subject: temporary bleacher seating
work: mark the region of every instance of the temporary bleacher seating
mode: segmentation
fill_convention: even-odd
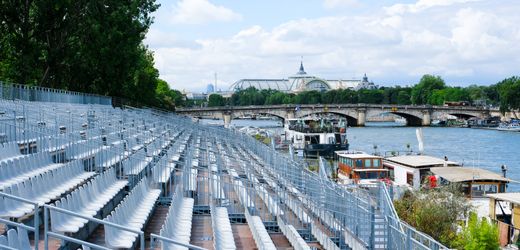
[[[126,180],[117,180],[115,169],[113,168],[99,175],[87,183],[77,189],[65,197],[56,202],[54,206],[64,209],[86,216],[94,216],[101,209],[122,189],[126,186],[127,182]],[[74,233],[78,231],[87,221],[81,218],[72,216],[52,210],[51,211],[51,224],[53,231]]]
[[[259,216],[254,216],[250,215],[249,211],[246,209],[245,213],[247,222],[251,231],[256,244],[258,249],[261,250],[275,250],[276,248],[266,229],[264,224]]]
[[[230,222],[227,207],[215,207],[211,206],[211,214],[213,230],[214,244],[214,249],[236,249],[236,247]]]
[[[146,222],[153,209],[161,191],[162,190],[149,188],[147,179],[145,176],[132,190],[107,218],[103,219],[106,221],[124,226],[124,227],[135,230],[141,230]],[[111,248],[131,248],[138,235],[134,233],[105,225],[105,241]]]
[[[295,250],[310,250],[309,246],[297,231],[293,225],[287,224],[286,224],[282,218],[278,217],[277,220],[279,227],[283,234],[284,234]]]
[[[29,239],[27,231],[24,228],[18,227],[15,229],[9,229],[7,232],[7,237],[5,236],[0,236],[0,246],[7,246],[11,248],[23,250],[28,250],[32,249]]]
[[[14,184],[5,188],[4,192],[13,195],[27,199],[42,205],[51,201],[59,197],[66,192],[85,181],[90,177],[96,173],[92,172],[88,172],[84,171],[83,161],[75,161],[65,164],[64,166],[36,176],[17,184]],[[20,202],[4,197],[0,201],[0,216],[16,217],[20,217],[32,211],[34,207],[30,204]]]
[[[186,244],[190,243],[191,232],[192,218],[194,202],[194,198],[189,198],[183,197],[178,188],[174,195],[168,214],[162,227],[160,231],[160,235]],[[171,244],[163,242],[162,249],[187,249],[186,247],[182,247],[178,245]]]
[[[10,142],[8,143],[0,144],[0,161],[5,161],[15,159],[23,156],[20,151],[20,147],[19,147],[18,143],[14,142]]]
[[[123,160],[121,163],[123,167],[124,173],[126,175],[137,175],[151,163],[153,159],[152,157],[149,157],[144,154],[144,150],[139,150],[139,151],[133,154],[132,157],[129,157]]]
[[[27,155],[22,156],[24,157],[12,158],[4,161],[0,161],[0,189],[4,189],[8,186],[19,183],[28,179],[55,169],[64,165],[60,164],[53,163],[52,158],[50,154],[45,152]]]

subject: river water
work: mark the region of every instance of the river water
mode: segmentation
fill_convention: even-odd
[[[520,133],[490,130],[465,128],[423,127],[424,143],[424,153],[430,155],[442,158],[446,155],[449,160],[462,163],[467,167],[473,166],[483,168],[501,174],[501,165],[505,164],[508,168],[507,177],[520,182]],[[393,151],[404,151],[409,150],[406,145],[410,145],[410,149],[417,152],[418,146],[415,127],[406,127],[393,123],[367,123],[367,127],[352,127],[347,130],[347,137],[349,141],[351,150],[360,150],[370,153],[374,153],[374,145],[378,146],[376,151],[382,154]],[[268,127],[276,133],[282,133],[281,122],[268,120],[232,120],[232,126],[243,126]],[[520,184],[511,183],[508,188],[508,192],[520,191]],[[222,124],[221,120],[206,120],[205,123]],[[278,125],[278,128],[271,128]]]

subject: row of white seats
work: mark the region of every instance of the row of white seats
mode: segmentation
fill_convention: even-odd
[[[32,249],[29,239],[28,233],[26,229],[19,227],[16,228],[18,229],[9,229],[7,232],[7,237],[3,235],[0,235],[0,244],[0,248],[2,248],[1,246],[6,246],[11,248],[24,250],[28,250]]]
[[[154,182],[159,183],[166,183],[169,179],[172,171],[175,166],[175,163],[171,163],[168,159],[169,157],[168,155],[164,155],[154,166],[152,169],[152,174]]]
[[[6,161],[10,159],[15,159],[23,156],[20,151],[20,147],[18,143],[14,142],[10,142],[6,143],[0,144],[0,161]]]
[[[126,186],[127,182],[126,180],[117,180],[115,168],[113,168],[99,175],[92,180],[77,189],[55,203],[56,207],[64,209],[86,216],[95,216],[99,210],[103,208],[122,189]],[[75,233],[87,223],[87,220],[77,217],[61,213],[55,210],[50,210],[52,231],[59,232]]]
[[[294,227],[293,225],[287,224],[285,223],[281,217],[278,217],[277,220],[279,227],[288,240],[291,244],[295,250],[310,250],[309,246],[297,231]]]
[[[131,155],[127,158],[122,161],[121,163],[123,167],[123,171],[125,175],[137,175],[140,173],[152,162],[153,158],[151,157],[146,156],[144,150],[139,150],[139,151]]]
[[[111,147],[103,150],[97,153],[94,157],[95,161],[95,165],[97,168],[106,169],[121,162],[124,158],[125,159],[128,154],[120,148],[116,147]]]
[[[331,239],[331,238],[316,225],[314,224],[310,224],[311,228],[311,233],[317,240],[324,249],[329,250],[340,250],[340,248]]]
[[[224,182],[222,181],[221,180],[220,176],[216,175],[217,174],[212,174],[211,176],[212,180],[211,182],[212,186],[212,190],[213,198],[215,199],[222,200],[226,199],[226,197],[224,191]]]
[[[59,197],[66,192],[85,181],[90,177],[96,173],[92,172],[84,172],[83,161],[75,161],[66,164],[62,167],[45,173],[29,179],[21,183],[15,184],[6,188],[3,192],[16,196],[27,199],[42,205],[51,201]],[[0,216],[13,217],[19,218],[35,209],[33,205],[4,197],[1,198],[3,199],[0,203]]]
[[[191,230],[194,200],[193,198],[184,197],[180,191],[181,189],[178,188],[175,193],[165,221],[160,231],[160,235],[185,244],[189,244],[191,236]],[[163,242],[162,249],[188,249],[188,248],[173,244]]]
[[[310,217],[309,216],[304,210],[304,205],[296,201],[296,199],[292,198],[290,194],[288,194],[286,190],[281,190],[277,192],[279,197],[287,206],[298,218],[301,222],[306,224],[312,222]]]
[[[194,168],[191,168],[189,174],[185,180],[186,180],[185,186],[187,191],[193,191],[193,192],[197,191],[197,183],[198,169]]]
[[[146,177],[141,180],[115,209],[115,210],[103,220],[113,223],[118,224],[132,230],[141,230],[150,214],[161,192],[159,189],[152,189],[148,187],[147,177]],[[105,241],[111,248],[131,248],[138,235],[134,233],[115,228],[110,226],[104,225],[105,235]]]
[[[67,160],[87,159],[92,157],[99,152],[103,150],[108,148],[107,146],[103,146],[101,141],[99,140],[80,140],[75,143],[68,146],[67,146],[65,150]]]
[[[254,201],[250,199],[250,197],[248,193],[248,189],[246,189],[243,185],[241,180],[237,179],[235,179],[234,182],[234,188],[239,198],[239,199],[245,208],[246,209],[249,207],[255,207]]]
[[[212,226],[213,230],[214,244],[214,249],[236,249],[236,247],[230,222],[227,207],[216,207],[212,206],[211,209]]]
[[[59,135],[39,137],[37,143],[37,148],[39,152],[42,152],[47,151],[52,152],[65,149],[67,146],[72,144],[76,141],[75,140],[71,138],[69,134],[57,134]]]
[[[283,210],[282,210],[278,204],[278,203],[269,193],[264,187],[257,183],[255,186],[255,190],[256,189],[258,194],[268,209],[271,214],[275,216],[282,215],[284,214]]]
[[[8,160],[0,162],[0,190],[1,190],[8,186],[22,182],[32,177],[36,176],[63,166],[63,164],[59,164],[53,163],[51,153],[44,152],[40,153],[36,153],[22,156],[22,157],[8,159]]]
[[[245,212],[247,222],[251,231],[256,244],[258,249],[261,250],[275,250],[276,248],[266,229],[264,224],[259,216],[251,216],[247,208]]]

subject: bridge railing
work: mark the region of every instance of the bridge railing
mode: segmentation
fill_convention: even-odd
[[[175,111],[182,112],[205,111],[239,110],[256,109],[307,109],[348,108],[363,108],[396,109],[400,110],[413,109],[427,109],[450,110],[462,110],[485,111],[492,111],[499,110],[496,108],[478,106],[451,106],[425,105],[410,105],[388,104],[375,104],[358,103],[354,104],[293,104],[271,105],[260,105],[238,106],[228,106],[206,107],[197,107],[179,108]]]
[[[112,99],[111,97],[65,90],[55,89],[37,86],[33,86],[10,83],[0,81],[0,99],[15,100],[46,102],[71,103],[86,104],[93,104],[112,105]]]

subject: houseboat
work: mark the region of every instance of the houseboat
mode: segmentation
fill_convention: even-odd
[[[484,169],[472,167],[435,167],[430,169],[431,173],[437,177],[439,185],[454,184],[461,184],[461,191],[469,198],[481,198],[488,194],[499,193],[505,192],[507,185],[511,180],[502,176],[502,175]]]
[[[415,189],[419,189],[427,176],[430,176],[430,169],[434,167],[453,166],[459,166],[458,163],[450,161],[446,158],[443,159],[426,155],[401,155],[399,156],[388,157],[383,160],[383,166],[389,170],[389,176],[398,185],[407,185]]]
[[[513,192],[511,193],[502,193],[488,194],[485,196],[489,197],[489,217],[497,224],[499,233],[499,241],[501,248],[511,244],[516,244],[517,246],[520,242],[520,192]]]
[[[295,150],[300,154],[307,158],[316,158],[320,156],[327,158],[334,158],[334,151],[347,150],[349,146],[346,132],[347,126],[347,122],[340,119],[310,118],[305,118],[303,119],[287,119],[284,126],[285,140],[290,142]]]
[[[460,190],[469,200],[479,217],[488,216],[490,208],[488,194],[506,193],[507,184],[513,181],[501,175],[485,169],[472,167],[435,167],[430,169],[433,178],[439,186],[452,184],[456,184],[460,185]]]
[[[383,168],[383,159],[381,156],[371,155],[361,151],[335,151],[338,167],[337,169],[338,173],[338,181],[342,184],[360,184],[383,179],[388,180],[388,169]]]

